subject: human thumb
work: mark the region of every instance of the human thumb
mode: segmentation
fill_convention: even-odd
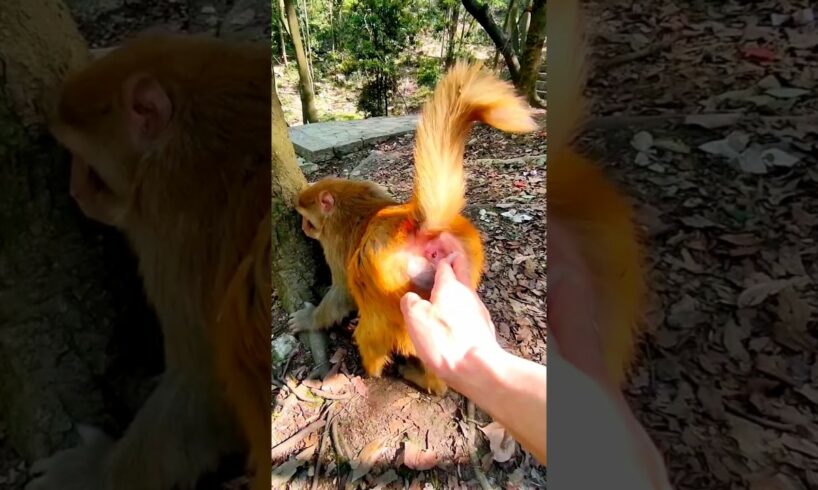
[[[412,292],[408,292],[401,298],[400,307],[408,330],[411,337],[415,332],[422,331],[427,327],[432,316],[432,304],[422,299],[416,294]]]

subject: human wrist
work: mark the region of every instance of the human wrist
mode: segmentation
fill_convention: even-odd
[[[481,346],[470,349],[457,364],[450,366],[441,373],[441,378],[454,389],[464,395],[473,399],[480,396],[488,386],[496,387],[501,380],[501,373],[508,362],[509,357],[514,357],[496,344],[487,346]]]

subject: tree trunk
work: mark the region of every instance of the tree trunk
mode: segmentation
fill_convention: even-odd
[[[536,87],[539,69],[543,56],[543,51],[546,34],[546,0],[534,0],[531,9],[531,20],[521,61],[521,67],[518,88],[527,98],[531,106],[544,107],[544,103],[537,94]]]
[[[273,82],[272,107],[272,164],[271,185],[272,190],[271,213],[271,273],[272,285],[285,311],[291,313],[301,308],[306,300],[316,304],[320,297],[318,284],[327,282],[327,268],[317,242],[307,238],[301,229],[299,216],[294,210],[297,194],[308,184],[297,164],[294,150],[290,140],[280,101]],[[327,367],[327,340],[324,331],[300,334],[301,341],[310,347],[316,367],[323,373]],[[274,338],[286,333],[280,330],[273,333]]]
[[[337,48],[337,30],[335,10],[335,0],[328,0],[329,4],[329,12],[330,20],[331,42],[331,49],[334,53]]]
[[[312,40],[309,23],[309,14],[307,1],[303,0],[301,9],[304,25],[304,43],[307,59],[311,80],[314,80],[314,75],[312,55]]]
[[[516,84],[518,80],[520,66],[517,57],[512,48],[508,38],[494,21],[489,12],[486,4],[479,4],[477,0],[462,0],[462,3],[467,11],[471,14],[484,29],[505,59],[512,81]]]
[[[532,7],[531,0],[523,0],[520,6],[521,10],[519,20],[517,24],[518,44],[518,48],[526,46],[526,39],[529,28]],[[518,54],[522,51],[517,50]]]
[[[300,82],[300,96],[302,104],[302,119],[305,124],[317,122],[318,120],[317,110],[315,106],[315,98],[312,78],[310,72],[308,61],[306,57],[304,46],[301,39],[299,22],[293,0],[284,0],[286,15],[289,27],[290,36],[294,47]]]
[[[454,64],[455,40],[459,20],[460,8],[460,4],[454,2],[451,6],[452,11],[451,14],[451,19],[448,30],[447,47],[445,62],[445,68],[448,69]]]
[[[525,2],[525,0],[521,0],[513,5],[513,9],[509,13],[509,22],[504,31],[510,40],[514,52],[518,57],[520,53],[520,41],[517,20],[517,15],[521,8]]]
[[[146,305],[135,263],[123,238],[112,230],[93,224],[83,216],[69,195],[69,165],[67,156],[47,134],[44,114],[64,73],[88,62],[88,49],[62,2],[33,2],[25,0],[7,0],[0,4],[0,63],[4,68],[0,101],[0,339],[0,420],[6,421],[7,442],[28,461],[51,454],[56,449],[74,445],[72,423],[83,422],[97,425],[115,434],[125,427],[152,387],[149,378],[162,370],[161,334],[153,314]]]
[[[516,0],[509,0],[509,2],[504,19],[503,24],[503,30],[507,35],[509,31],[509,24],[511,16],[512,11],[514,7]],[[495,47],[495,52],[492,64],[493,68],[497,68],[498,61],[500,54],[500,49]]]
[[[284,30],[282,26],[279,26],[280,54],[282,58],[284,66],[288,68],[288,62],[284,34]]]

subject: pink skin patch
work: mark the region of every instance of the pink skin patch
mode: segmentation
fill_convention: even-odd
[[[425,237],[419,234],[415,236],[413,243],[408,244],[406,251],[408,255],[406,266],[406,271],[414,285],[421,289],[430,291],[434,284],[436,269],[439,262],[454,253],[458,252],[465,255],[465,249],[459,240],[450,233],[444,232],[433,238]]]

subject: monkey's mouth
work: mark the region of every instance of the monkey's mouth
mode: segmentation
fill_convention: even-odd
[[[110,192],[110,188],[101,177],[93,168],[89,167],[88,175],[87,176],[89,188],[90,191],[96,194],[102,192]]]
[[[102,178],[97,171],[80,159],[76,158],[72,160],[71,171],[71,193],[74,198],[79,201],[83,201],[103,193],[111,194],[111,189]]]

